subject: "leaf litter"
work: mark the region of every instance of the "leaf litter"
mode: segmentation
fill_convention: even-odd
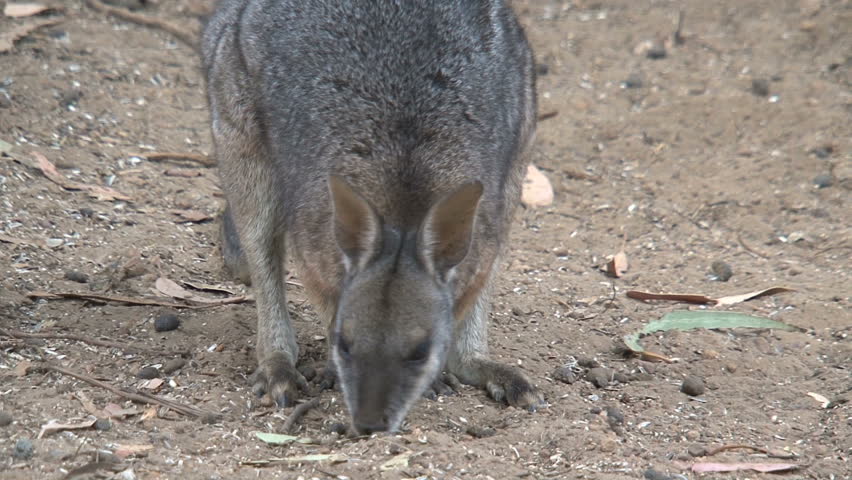
[[[658,293],[652,293],[633,290],[625,292],[628,298],[644,301],[653,300],[663,300],[687,303],[709,305],[718,305],[727,306],[767,296],[772,296],[782,293],[795,291],[794,289],[783,287],[773,287],[765,289],[742,294],[713,298],[700,294]]]

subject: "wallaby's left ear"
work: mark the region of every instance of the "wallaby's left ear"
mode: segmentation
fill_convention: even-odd
[[[453,192],[443,198],[430,208],[418,232],[417,249],[419,257],[428,268],[444,279],[453,268],[464,260],[468,252],[474,231],[477,208],[483,193],[483,186],[478,180],[463,185]]]
[[[332,200],[336,242],[344,255],[347,270],[362,268],[382,250],[382,220],[366,199],[359,194],[341,177],[337,175],[330,175],[328,182]]]

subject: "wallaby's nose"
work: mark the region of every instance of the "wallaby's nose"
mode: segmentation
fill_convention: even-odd
[[[371,435],[371,434],[388,430],[388,422],[383,419],[381,422],[355,422],[354,426],[358,433],[362,435]]]

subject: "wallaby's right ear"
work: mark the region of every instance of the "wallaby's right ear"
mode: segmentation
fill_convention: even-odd
[[[362,269],[381,249],[382,223],[380,218],[371,205],[346,182],[341,176],[331,174],[328,180],[333,209],[335,237],[338,246],[344,255],[346,270]]]
[[[476,212],[483,192],[483,186],[478,180],[464,185],[440,200],[430,208],[418,233],[418,254],[427,268],[445,280],[454,267],[463,261],[467,255],[475,229]]]

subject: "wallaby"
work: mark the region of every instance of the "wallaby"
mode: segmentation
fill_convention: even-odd
[[[399,429],[410,407],[424,394],[447,391],[459,382],[484,388],[495,400],[532,411],[544,404],[543,396],[519,370],[487,358],[489,292],[517,204],[529,146],[534,133],[536,105],[532,54],[518,21],[505,0],[222,0],[205,28],[202,47],[215,150],[228,207],[222,227],[226,264],[250,275],[258,311],[257,371],[250,377],[255,394],[269,394],[280,405],[291,405],[308,384],[296,368],[299,350],[285,302],[285,246],[313,305],[329,326],[329,380],[336,377],[357,434]]]

